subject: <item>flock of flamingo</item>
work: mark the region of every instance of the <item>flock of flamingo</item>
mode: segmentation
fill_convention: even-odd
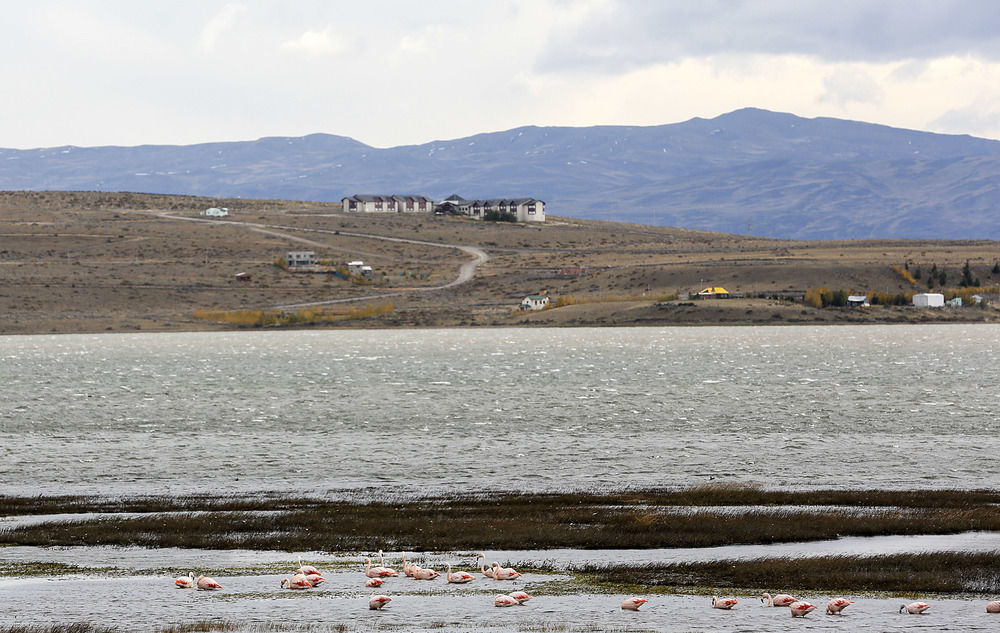
[[[326,582],[320,570],[313,566],[303,564],[300,557],[299,567],[292,576],[281,579],[280,584],[282,589],[303,590],[312,588]],[[803,617],[819,608],[814,605],[787,594],[771,595],[765,592],[760,599],[764,606],[775,607],[788,607],[792,617]],[[387,578],[400,576],[398,571],[384,566],[383,552],[379,549],[379,566],[373,566],[370,557],[364,557],[366,581],[364,586],[375,589],[382,586]],[[481,552],[477,558],[482,576],[496,580],[514,580],[523,575],[510,567],[503,567],[495,560],[489,568],[485,567],[486,556]],[[211,578],[190,573],[175,580],[175,586],[182,589],[217,590],[223,586]],[[441,577],[441,573],[406,560],[404,551],[402,557],[402,571],[405,576],[418,580],[432,580]],[[521,605],[533,597],[524,591],[515,591],[508,594],[497,594],[494,598],[494,606],[501,607]],[[445,577],[447,582],[460,584],[477,580],[477,575],[463,571],[453,572],[448,562]],[[837,615],[855,601],[843,598],[833,598],[826,605],[826,614]],[[899,613],[923,614],[932,606],[926,602],[916,601],[899,607]],[[734,598],[720,598],[712,596],[712,608],[727,610],[734,608],[740,602]],[[376,611],[382,608],[393,599],[385,594],[372,594],[369,599],[369,608]],[[636,611],[649,600],[631,596],[622,602],[621,609]],[[986,612],[1000,614],[1000,600],[987,602]]]

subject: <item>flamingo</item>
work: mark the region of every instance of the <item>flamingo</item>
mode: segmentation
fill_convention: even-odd
[[[648,601],[646,599],[635,597],[630,597],[624,601],[621,605],[621,609],[624,610],[638,611],[640,606],[646,603]]]
[[[304,574],[305,577],[312,586],[316,586],[325,582],[325,578],[321,574],[317,573],[311,573],[309,574]]]
[[[197,588],[200,590],[211,590],[222,589],[222,585],[217,582],[213,579],[202,575],[199,575],[196,580]]]
[[[450,563],[447,563],[446,568],[447,569],[446,576],[447,582],[452,583],[464,583],[475,580],[477,578],[472,574],[467,572],[461,571],[453,573],[452,572]]]
[[[364,559],[366,564],[365,573],[369,578],[382,577],[391,577],[398,576],[398,572],[384,567],[371,567],[371,563],[370,558],[366,557]]]
[[[761,599],[762,603],[766,606],[775,607],[782,607],[791,605],[793,603],[799,601],[795,598],[786,594],[778,594],[772,597],[770,594],[766,592],[762,594]]]
[[[803,617],[817,608],[816,606],[804,601],[797,601],[789,605],[790,611],[792,617]]]
[[[497,594],[494,599],[494,603],[496,607],[506,607],[520,605],[521,603],[515,598],[509,595],[501,594]]]
[[[415,570],[420,567],[415,563],[407,563],[405,556],[405,552],[402,552],[402,558],[403,564],[402,569],[405,576],[412,577]]]
[[[428,568],[419,568],[413,572],[413,578],[417,580],[432,580],[440,576],[440,573],[432,569]]]
[[[521,604],[531,599],[532,597],[531,595],[523,591],[516,591],[507,595],[517,600]]]
[[[908,614],[922,614],[932,606],[924,602],[913,602],[907,605],[901,605],[898,613],[903,613],[904,609]]]
[[[484,553],[480,553],[476,560],[481,559],[480,565],[481,573],[486,577],[493,578],[494,576],[493,568],[487,569],[486,570],[485,565],[486,557]]]
[[[713,595],[712,600],[712,605],[714,608],[728,610],[733,608],[737,603],[738,605],[738,600],[733,598],[720,599]]]
[[[369,608],[372,610],[379,610],[383,608],[387,603],[391,601],[391,598],[385,595],[378,594],[380,595],[372,595],[369,600]]]
[[[509,567],[505,568],[501,567],[498,562],[494,561],[492,565],[493,573],[493,578],[497,580],[513,580],[521,576],[522,574]]]
[[[989,602],[986,606],[986,613],[1000,613],[1000,600],[994,601]]]
[[[309,565],[303,565],[302,562],[301,556],[298,557],[299,567],[295,573],[298,574],[308,575],[312,574],[321,575],[321,573],[316,567]]]
[[[378,552],[380,561],[379,566],[380,569],[385,570],[383,575],[392,576],[399,576],[398,572],[390,568],[385,567],[384,564],[383,551],[380,549]]]
[[[187,589],[194,588],[195,584],[193,572],[189,572],[187,576],[183,576],[178,578],[174,581],[176,588]]]
[[[374,577],[368,579],[365,584],[366,587],[379,587],[385,582],[380,578]]]
[[[281,588],[287,588],[293,590],[302,590],[312,588],[313,584],[307,579],[306,575],[298,573],[289,578],[283,578],[280,583]]]
[[[855,602],[842,598],[830,599],[826,609],[827,614],[833,615],[840,614],[842,610]]]

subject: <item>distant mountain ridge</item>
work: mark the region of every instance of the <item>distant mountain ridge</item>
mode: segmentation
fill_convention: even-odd
[[[180,146],[149,145],[133,147],[66,147],[24,150],[0,149],[0,190],[104,190],[273,199],[336,200],[357,193],[417,193],[440,199],[454,192],[474,198],[533,197],[545,200],[550,215],[633,222],[796,239],[926,238],[953,239],[1000,239],[1000,141],[957,135],[944,135],[830,118],[808,119],[749,107],[713,118],[657,126],[525,127],[452,140],[378,149],[346,137],[326,134]]]

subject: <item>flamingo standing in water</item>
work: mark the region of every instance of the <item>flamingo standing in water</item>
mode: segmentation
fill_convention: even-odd
[[[797,601],[789,605],[790,611],[792,617],[803,617],[809,613],[817,609],[817,607],[805,601]]]
[[[372,610],[379,610],[383,608],[387,603],[391,601],[391,598],[385,595],[372,595],[369,600],[369,608]]]
[[[374,577],[368,579],[365,584],[366,587],[379,587],[385,582],[380,578]]]
[[[907,605],[902,605],[899,609],[899,613],[903,613],[905,611],[910,614],[922,614],[932,606],[924,602],[914,602]]]
[[[990,601],[986,606],[986,613],[1000,613],[1000,601]]]
[[[501,567],[497,561],[494,561],[492,565],[493,573],[493,578],[496,580],[513,580],[523,575],[510,567],[505,568]]]
[[[827,614],[831,615],[840,614],[844,608],[855,602],[853,601],[842,598],[836,598],[829,601],[826,610]]]
[[[200,590],[213,590],[222,589],[222,585],[217,582],[213,579],[202,575],[199,575],[196,580],[197,588]]]
[[[497,594],[494,599],[494,603],[496,607],[506,607],[519,605],[522,603],[515,598],[509,595],[501,594]]]
[[[640,606],[641,606],[647,602],[647,600],[642,598],[634,597],[630,597],[625,600],[621,605],[621,610],[627,610],[638,611]]]
[[[194,588],[195,586],[194,576],[193,572],[189,572],[188,576],[183,576],[178,578],[174,581],[177,588],[186,589]]]
[[[293,590],[302,590],[312,588],[313,584],[307,579],[306,575],[298,573],[289,578],[283,578],[280,583],[281,588],[287,588]]]
[[[420,568],[416,563],[407,563],[404,551],[402,554],[402,561],[403,563],[402,570],[405,576],[412,577],[415,570]]]
[[[481,559],[480,565],[481,573],[486,577],[493,578],[493,568],[487,569],[485,567],[486,557],[484,553],[480,553],[476,559]]]
[[[313,574],[317,575],[321,575],[321,573],[316,567],[309,565],[303,565],[302,563],[301,556],[298,557],[299,567],[295,573],[298,574],[309,575]]]
[[[761,595],[761,600],[764,606],[777,607],[782,607],[789,606],[793,603],[798,601],[797,599],[787,594],[778,594],[772,597],[770,594],[765,592]]]
[[[450,563],[447,563],[446,568],[446,578],[448,583],[464,583],[472,581],[477,578],[472,574],[464,571],[452,572]]]
[[[304,574],[305,578],[309,581],[311,585],[316,586],[325,582],[325,578],[321,574],[317,573],[311,573],[307,574]]]
[[[738,605],[738,600],[733,598],[720,599],[713,595],[712,600],[712,605],[714,608],[728,610],[733,608],[737,603]]]
[[[432,580],[439,577],[440,573],[432,569],[428,568],[419,568],[413,572],[413,578],[417,580]]]
[[[531,599],[532,597],[531,595],[523,591],[516,591],[507,595],[517,600],[521,604]]]
[[[384,564],[383,551],[380,549],[378,552],[380,561],[379,567],[384,570],[388,572],[392,572],[387,574],[393,576],[398,576],[398,572],[390,568],[385,567]]]
[[[392,577],[400,575],[393,570],[383,567],[371,567],[371,563],[370,558],[366,557],[364,559],[366,564],[365,573],[369,578],[382,577]]]

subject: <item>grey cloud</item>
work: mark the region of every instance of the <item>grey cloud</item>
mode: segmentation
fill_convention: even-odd
[[[970,130],[982,130],[989,134],[991,130],[995,139],[996,134],[1000,133],[1000,110],[987,111],[976,105],[971,105],[961,108],[950,110],[928,124],[928,129],[937,130],[944,132],[960,134],[966,133]]]
[[[865,72],[850,68],[838,68],[823,80],[824,92],[819,98],[820,102],[830,103],[841,106],[851,103],[877,103],[882,100],[883,92],[878,83],[869,75]]]
[[[830,61],[868,61],[879,62],[929,58],[953,54],[972,54],[1000,60],[1000,7],[992,0],[721,0],[682,1],[618,0],[603,12],[592,15],[590,20],[565,29],[554,28],[547,46],[536,64],[539,70],[587,69],[619,70],[670,62],[688,57],[727,54],[802,54]]]

